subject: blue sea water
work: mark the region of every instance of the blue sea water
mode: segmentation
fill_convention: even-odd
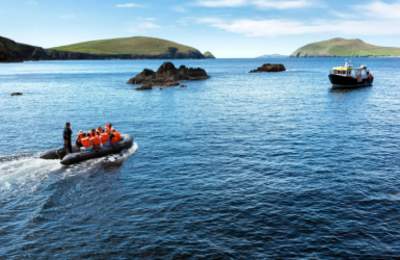
[[[332,91],[327,77],[330,67],[343,63],[343,59],[298,59],[285,58],[271,60],[249,59],[181,60],[174,63],[204,67],[212,77],[208,80],[185,83],[187,87],[139,92],[125,82],[146,67],[155,69],[164,61],[73,61],[31,62],[0,65],[0,258],[95,258],[100,259],[121,258],[267,258],[379,258],[400,256],[400,59],[354,59],[353,64],[368,64],[375,76],[374,87],[347,91]],[[72,121],[74,131],[91,128],[110,120],[119,130],[134,135],[139,149],[126,152],[116,163],[102,159],[64,168],[56,161],[46,161],[38,158],[38,153],[61,145],[61,133],[65,121]],[[248,74],[250,70],[265,62],[282,62],[289,71],[275,74]],[[11,97],[10,92],[21,91],[23,96]]]

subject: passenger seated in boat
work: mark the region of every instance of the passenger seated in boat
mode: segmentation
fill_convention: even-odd
[[[122,138],[121,137],[120,131],[119,133],[117,130],[113,129],[111,135],[111,144],[114,144],[120,142]]]
[[[113,128],[111,123],[106,123],[105,127],[105,131],[110,135],[111,135]]]
[[[82,144],[81,139],[83,138],[84,134],[82,130],[80,130],[77,137],[76,142],[75,142],[77,147],[80,148],[82,147]]]
[[[104,132],[104,130],[100,125],[96,130],[97,133],[100,134]]]
[[[92,146],[94,150],[99,150],[101,147],[101,140],[99,135],[97,134],[95,129],[92,129],[91,131],[91,135],[90,139]]]
[[[91,148],[92,145],[91,144],[90,138],[88,134],[84,133],[83,132],[83,136],[81,140],[82,147],[85,149],[87,149]]]
[[[102,145],[107,145],[105,144],[109,143],[110,137],[109,133],[103,130],[104,131],[100,133],[100,137]]]

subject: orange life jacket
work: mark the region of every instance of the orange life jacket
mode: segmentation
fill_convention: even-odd
[[[101,144],[101,140],[99,136],[95,135],[96,136],[91,137],[90,140],[93,146],[96,147],[100,146]]]
[[[82,138],[84,138],[83,132],[82,134],[79,134],[76,140],[76,142],[82,144]]]
[[[109,134],[106,132],[102,133],[101,132],[100,139],[101,137],[101,142],[102,144],[106,144],[109,140]]]
[[[90,148],[91,146],[91,142],[89,137],[83,137],[81,140],[81,142],[82,146],[86,148]]]
[[[121,141],[121,135],[118,131],[114,131],[113,133],[112,131],[112,137],[111,142],[112,144],[117,143],[120,141]]]

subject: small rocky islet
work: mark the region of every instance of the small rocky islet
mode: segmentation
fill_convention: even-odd
[[[271,72],[283,72],[287,70],[283,64],[274,64],[266,63],[268,64],[264,64],[256,69],[250,71],[249,73],[254,73]]]
[[[150,69],[145,69],[140,73],[133,77],[134,78],[129,79],[128,84],[141,85],[135,89],[138,90],[149,90],[156,86],[161,87],[168,87],[177,86],[181,85],[180,81],[203,80],[210,78],[206,71],[202,68],[192,68],[182,65],[177,69],[174,64],[170,62],[165,62],[159,67],[157,71],[154,71]]]

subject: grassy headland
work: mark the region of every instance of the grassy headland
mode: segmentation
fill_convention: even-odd
[[[122,38],[85,42],[64,46],[48,49],[16,42],[10,39],[6,38],[0,36],[0,62],[18,62],[30,60],[73,60],[96,59],[197,59],[212,58],[203,54],[198,50],[188,46],[161,39],[145,37],[140,37]]]
[[[99,55],[121,55],[144,56],[161,56],[171,54],[178,55],[190,55],[197,54],[202,55],[197,49],[170,41],[156,38],[146,37],[130,37],[128,38],[117,38],[113,39],[99,40],[84,42],[52,48],[52,50],[85,53]]]
[[[334,38],[329,40],[313,43],[306,45],[296,50],[292,55],[296,57],[310,57],[327,56],[325,57],[338,56],[348,57],[357,56],[400,56],[400,48],[378,46],[367,43],[359,39],[354,39]]]

